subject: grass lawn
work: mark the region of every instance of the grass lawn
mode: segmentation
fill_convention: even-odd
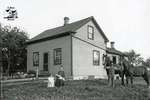
[[[3,85],[3,100],[150,100],[150,89],[147,89],[145,84],[136,84],[132,86],[134,87],[128,86],[124,87],[120,85],[120,82],[116,82],[116,84],[115,88],[108,87],[107,85],[107,81],[105,80],[81,80],[79,81],[67,81],[65,82],[65,86],[60,88],[47,88],[47,83],[46,83],[42,81],[34,81],[31,83],[20,84],[14,85]]]

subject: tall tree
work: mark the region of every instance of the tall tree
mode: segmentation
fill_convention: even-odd
[[[0,72],[2,75],[3,70],[2,63],[2,34],[3,36],[2,27],[0,23]],[[3,76],[0,76],[0,78],[1,77]]]
[[[16,27],[6,26],[4,26],[3,29],[3,33],[2,38],[3,46],[2,50],[3,48],[3,54],[7,60],[8,65],[7,70],[7,75],[8,73],[11,74],[9,73],[14,72],[17,65],[20,64],[20,61],[23,60],[21,63],[23,63],[23,61],[26,61],[23,59],[26,59],[26,55],[23,54],[26,54],[25,43],[27,39],[28,41],[28,38],[27,33],[23,31]],[[21,64],[23,65],[25,64]]]
[[[126,55],[128,55],[128,58],[130,62],[131,63],[135,65],[143,64],[143,59],[140,54],[135,52],[134,50],[130,50],[129,52],[125,52]]]
[[[150,68],[150,56],[147,60],[146,58],[145,65]]]

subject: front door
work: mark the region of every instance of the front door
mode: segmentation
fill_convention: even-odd
[[[43,71],[48,71],[48,62],[49,58],[48,60],[49,56],[48,53],[44,53],[43,58]]]

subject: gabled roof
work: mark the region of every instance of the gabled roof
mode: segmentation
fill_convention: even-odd
[[[77,21],[63,26],[58,27],[51,29],[49,29],[43,32],[31,39],[26,43],[31,44],[32,43],[39,42],[41,40],[45,40],[43,39],[48,38],[60,35],[67,33],[75,32],[75,31],[87,23],[87,22],[92,21],[93,21],[93,22],[96,26],[98,30],[99,30],[106,42],[108,42],[108,38],[106,37],[104,33],[101,29],[100,26],[99,26],[94,18],[95,17],[88,17],[88,18]]]
[[[107,48],[106,52],[111,54],[122,55],[120,56],[125,56],[125,54],[124,53],[120,51],[115,49],[116,48]]]

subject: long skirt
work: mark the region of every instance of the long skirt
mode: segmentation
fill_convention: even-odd
[[[60,79],[56,79],[55,84],[56,87],[59,87],[64,86],[64,80]]]

